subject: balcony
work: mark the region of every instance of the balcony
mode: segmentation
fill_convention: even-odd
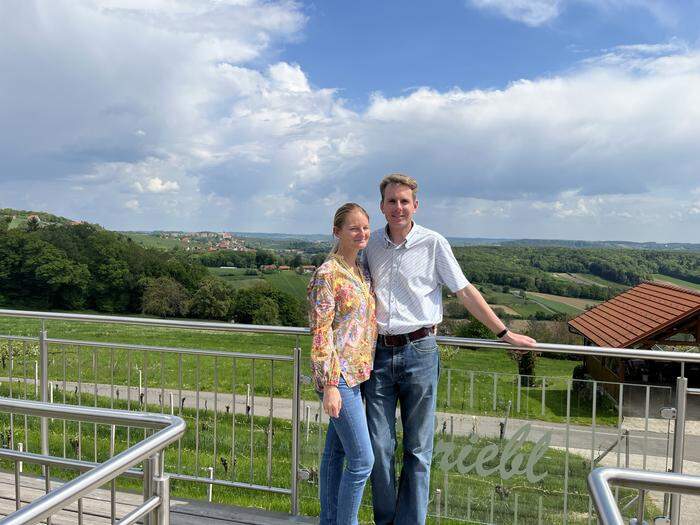
[[[186,423],[185,433],[162,452],[163,474],[170,478],[171,522],[206,523],[205,518],[235,521],[245,514],[249,523],[313,522],[319,511],[318,468],[327,419],[308,379],[308,338],[306,329],[0,310],[0,395],[7,398],[84,407],[181,417]],[[697,398],[682,377],[673,386],[572,379],[573,362],[557,359],[563,354],[629,358],[631,350],[543,344],[536,376],[518,375],[501,342],[441,337],[442,361],[431,485],[429,523],[588,524],[598,520],[586,481],[593,468],[604,466],[657,471],[700,473],[700,443]],[[25,458],[20,486],[27,489],[20,505],[74,477],[76,464],[81,471],[101,465],[149,437],[150,431],[134,424],[77,421],[64,417],[28,415],[6,409],[2,414],[2,470],[5,474],[0,489],[3,513],[15,510],[17,451],[66,461],[50,470],[49,483],[43,478],[45,463],[32,464]],[[611,492],[624,518],[673,516],[674,523],[692,523],[699,510],[693,498],[665,494],[658,484],[650,491],[618,485]],[[82,512],[85,523],[117,522],[144,499],[144,468],[123,476],[89,496],[95,509],[87,513],[87,494],[69,512]],[[634,358],[657,361],[700,362],[693,354],[635,350]],[[371,503],[367,489],[360,521],[371,523]]]

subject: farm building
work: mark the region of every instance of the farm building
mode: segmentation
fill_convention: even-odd
[[[673,351],[688,351],[700,346],[700,292],[664,283],[652,282],[643,282],[569,321],[569,330],[584,337],[584,345],[618,348],[652,348]],[[601,381],[662,385],[673,385],[680,374],[680,363],[644,362],[640,360],[586,356],[585,361],[588,374],[594,379]],[[688,365],[684,372],[692,386],[700,385],[700,368]],[[607,389],[612,394],[616,394],[617,388],[612,384]]]

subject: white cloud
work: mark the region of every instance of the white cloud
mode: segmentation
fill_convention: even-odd
[[[549,23],[558,18],[569,4],[584,4],[603,12],[620,11],[627,9],[633,9],[646,11],[662,24],[671,25],[677,23],[678,17],[670,3],[656,0],[467,0],[471,5],[477,8],[497,13],[511,20],[535,27]]]
[[[305,20],[298,5],[288,2],[120,2],[106,4],[53,2],[31,9],[20,3],[9,24],[0,3],[0,68],[14,75],[0,77],[0,194],[4,205],[48,210],[118,228],[232,229],[258,231],[327,231],[333,209],[345,199],[367,206],[377,224],[378,181],[387,173],[401,170],[418,178],[421,186],[420,220],[451,235],[655,239],[700,241],[697,193],[700,158],[696,145],[700,130],[700,52],[675,40],[655,46],[620,46],[555,76],[520,80],[501,89],[440,91],[425,87],[392,98],[376,92],[362,112],[348,109],[336,89],[315,88],[301,65],[278,61],[269,50],[298,36]],[[124,214],[125,205],[138,213]]]
[[[473,5],[478,8],[492,10],[498,12],[507,18],[516,21],[524,23],[531,26],[539,26],[557,17],[560,13],[562,0],[470,0]]]

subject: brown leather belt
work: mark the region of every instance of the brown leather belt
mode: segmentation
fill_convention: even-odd
[[[409,333],[394,335],[385,335],[379,334],[378,341],[382,346],[389,347],[394,347],[406,345],[411,341],[414,341],[434,334],[434,326],[429,327],[423,327]]]

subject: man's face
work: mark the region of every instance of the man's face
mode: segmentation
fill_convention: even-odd
[[[418,202],[413,196],[412,190],[407,186],[400,184],[388,184],[384,192],[384,197],[380,205],[380,208],[386,219],[390,227],[404,228],[409,226],[412,222],[412,218],[418,207]]]

